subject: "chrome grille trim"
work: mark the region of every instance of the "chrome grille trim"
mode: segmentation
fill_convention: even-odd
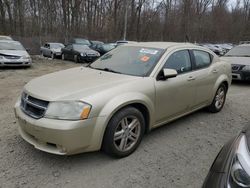
[[[23,112],[29,116],[33,118],[38,119],[43,117],[47,109],[49,102],[47,101],[41,100],[28,95],[29,94],[23,93],[22,92],[21,100],[21,104],[20,106]]]
[[[240,70],[241,66],[239,65],[232,64],[234,65],[231,66],[233,71],[237,71]]]

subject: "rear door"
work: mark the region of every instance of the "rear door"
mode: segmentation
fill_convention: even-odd
[[[192,51],[192,55],[194,62],[195,65],[194,70],[194,75],[195,79],[194,82],[197,88],[197,90],[193,107],[198,107],[203,105],[207,103],[211,98],[213,94],[213,88],[216,81],[219,75],[219,65],[218,67],[216,63],[213,63],[213,59],[214,59],[213,55],[208,52],[200,50],[193,49]]]
[[[191,105],[193,104],[194,100],[196,87],[194,83],[191,60],[189,50],[179,50],[170,55],[162,69],[164,68],[175,69],[178,73],[177,77],[167,79],[167,80],[155,80],[156,94],[156,123],[160,123],[169,119],[174,118],[188,111],[189,111]],[[161,74],[161,70],[159,74]]]

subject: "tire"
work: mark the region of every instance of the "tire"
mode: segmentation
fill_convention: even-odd
[[[62,53],[62,60],[66,60],[65,57],[64,53],[63,55]]]
[[[216,113],[221,111],[225,103],[227,91],[227,89],[225,85],[226,84],[221,84],[217,90],[214,97],[212,104],[207,108],[209,112]]]
[[[77,63],[79,62],[78,55],[74,55],[74,62]]]
[[[103,140],[102,149],[104,152],[111,156],[119,158],[125,157],[129,155],[134,152],[139,145],[141,141],[145,131],[145,121],[143,116],[141,112],[137,109],[133,107],[127,107],[119,111],[112,117],[107,126],[104,136]],[[114,135],[116,134],[117,136]]]

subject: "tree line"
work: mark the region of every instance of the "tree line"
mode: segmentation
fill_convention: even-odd
[[[179,41],[202,42],[237,42],[241,40],[250,40],[250,0],[236,0],[232,5],[231,0],[0,0],[0,34],[10,35],[18,37],[28,37],[39,38],[40,40],[51,39],[67,42],[72,37],[82,37],[95,40],[110,41],[115,41],[123,38],[125,29],[124,25],[127,21],[126,32],[126,39],[134,41]]]

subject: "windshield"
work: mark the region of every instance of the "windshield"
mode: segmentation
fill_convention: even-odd
[[[0,42],[0,50],[26,50],[24,48],[20,43],[16,42]]]
[[[63,48],[65,46],[63,44],[59,43],[52,43],[50,44],[51,48],[57,49],[55,48]]]
[[[250,46],[238,46],[233,48],[229,51],[229,52],[224,55],[227,56],[241,56],[245,57],[243,56],[249,56],[250,58]]]
[[[110,71],[111,72],[115,72],[123,74],[138,76],[145,76],[151,72],[153,68],[157,63],[163,53],[164,49],[152,48],[137,47],[131,46],[121,46],[117,48],[104,55],[97,60],[89,66],[92,68]]]
[[[83,51],[91,49],[87,46],[85,45],[78,45],[74,44],[73,47],[76,51]]]
[[[89,41],[89,40],[77,38],[75,40],[74,38],[74,43],[79,44],[87,45],[90,46],[91,45]]]

